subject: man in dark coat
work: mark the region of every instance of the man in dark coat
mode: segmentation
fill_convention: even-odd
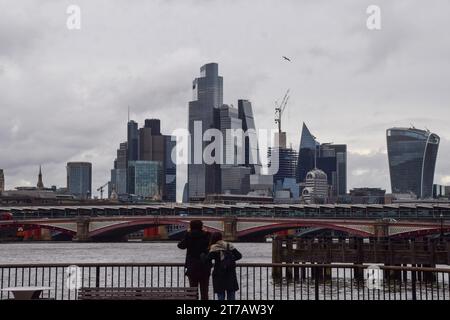
[[[208,263],[206,257],[208,253],[208,249],[210,240],[210,233],[203,230],[203,223],[199,220],[192,220],[190,224],[190,229],[183,240],[178,243],[178,248],[183,249],[187,249],[185,264],[186,272],[191,287],[200,287],[200,295],[202,300],[208,300],[208,295],[209,281],[211,269],[211,264]]]

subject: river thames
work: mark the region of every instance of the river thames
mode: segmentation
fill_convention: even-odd
[[[163,262],[172,263],[184,262],[185,255],[186,251],[177,248],[177,242],[131,242],[109,243],[85,243],[63,242],[25,242],[21,243],[0,243],[0,264],[21,263],[159,263]],[[242,253],[243,257],[240,262],[251,263],[270,263],[272,258],[271,243],[238,243],[234,245]]]

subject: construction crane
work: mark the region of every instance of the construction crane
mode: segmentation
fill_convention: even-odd
[[[289,95],[290,91],[290,89],[288,89],[285,95],[282,100],[281,104],[279,106],[277,101],[275,104],[276,108],[275,109],[275,123],[278,124],[278,130],[280,134],[281,132],[281,121],[283,113],[286,107],[290,97]]]
[[[101,192],[100,193],[100,199],[103,199],[103,192],[105,187],[108,186],[109,182],[106,183],[102,186],[97,189],[97,191]]]

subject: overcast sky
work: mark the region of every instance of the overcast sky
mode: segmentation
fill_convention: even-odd
[[[192,80],[198,76],[200,66],[209,62],[219,62],[219,71],[224,78],[224,102],[237,105],[237,98],[252,100],[258,128],[274,128],[274,102],[281,99],[287,89],[291,88],[291,98],[282,123],[294,148],[298,148],[302,121],[321,142],[347,143],[348,147],[348,187],[375,186],[390,189],[386,150],[385,129],[394,126],[413,126],[430,129],[441,137],[435,183],[450,184],[450,19],[450,1],[396,0],[287,1],[279,0],[183,0],[143,1],[79,0],[0,0],[0,168],[5,169],[6,188],[36,184],[38,167],[42,163],[45,185],[65,186],[67,161],[89,161],[93,163],[93,189],[107,182],[119,143],[126,139],[127,106],[132,108],[131,117],[142,124],[145,118],[161,118],[163,133],[186,127]],[[366,28],[366,8],[372,4],[381,6],[382,30],[372,32]],[[81,30],[68,30],[66,9],[71,3],[81,7]],[[292,64],[282,59],[283,55],[291,57]]]

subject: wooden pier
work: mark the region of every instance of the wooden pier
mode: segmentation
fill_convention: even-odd
[[[285,278],[302,278],[302,270],[301,265],[307,263],[327,264],[336,263],[351,263],[356,265],[371,264],[381,264],[389,266],[436,267],[436,265],[450,265],[450,241],[446,239],[426,239],[422,240],[406,239],[374,239],[352,238],[342,239],[320,238],[275,238],[272,243],[272,263],[281,263],[299,264],[299,268],[287,269]],[[320,278],[328,278],[332,276],[328,269],[320,270]],[[273,268],[273,278],[280,278],[284,276],[280,274],[281,268]],[[363,277],[362,269],[354,268],[355,278]],[[398,279],[403,276],[398,273],[386,275]]]

